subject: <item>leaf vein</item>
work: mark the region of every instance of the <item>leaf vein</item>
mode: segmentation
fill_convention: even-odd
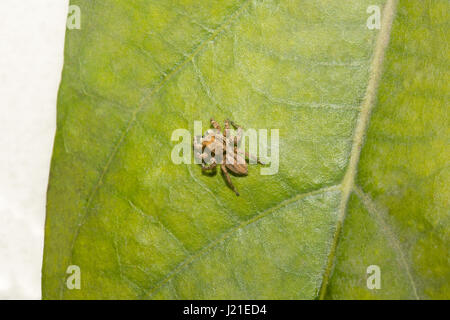
[[[389,225],[386,220],[386,213],[378,209],[375,203],[368,194],[365,193],[359,186],[355,185],[354,189],[355,193],[359,198],[368,211],[371,216],[375,218],[390,241],[389,242],[398,253],[399,259],[405,270],[408,278],[410,282],[416,299],[420,301],[420,299],[417,293],[416,285],[413,278],[411,273],[405,256],[406,256],[398,238],[393,230]]]
[[[277,210],[302,199],[312,196],[322,194],[328,192],[339,190],[340,185],[334,185],[332,186],[325,187],[312,191],[298,194],[275,205],[265,210],[252,218],[241,223],[230,229],[214,240],[206,245],[194,254],[190,255],[179,264],[171,271],[169,272],[167,276],[160,281],[154,286],[147,291],[149,292],[143,296],[150,298],[163,286],[178,274],[190,265],[219,244],[226,240],[238,231],[268,216]]]

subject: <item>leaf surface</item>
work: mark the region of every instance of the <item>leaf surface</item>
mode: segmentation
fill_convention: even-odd
[[[336,265],[327,295],[331,299],[450,299],[450,269],[448,250],[450,242],[449,189],[449,133],[450,123],[448,115],[449,71],[448,31],[450,6],[448,1],[400,1],[397,17],[392,30],[391,43],[386,55],[385,71],[382,77],[378,97],[359,164],[359,171],[355,188],[350,199],[344,227],[337,253]],[[381,272],[381,290],[366,290],[366,279],[361,276],[369,265],[379,265]]]
[[[357,233],[352,244],[370,236],[361,232],[360,223],[374,231],[379,226],[368,217],[370,210],[382,205],[412,243],[421,239],[407,231],[412,227],[401,213],[409,210],[395,193],[386,193],[387,185],[396,190],[394,182],[408,180],[410,167],[401,173],[379,153],[401,144],[396,131],[381,131],[385,126],[404,131],[405,123],[385,123],[384,109],[397,107],[381,98],[375,114],[375,125],[368,135],[368,146],[359,164],[359,154],[374,100],[387,40],[396,1],[388,1],[386,22],[380,32],[366,28],[367,6],[377,4],[383,7],[385,1],[206,1],[79,1],[71,1],[82,9],[82,29],[67,32],[64,70],[58,101],[58,124],[49,183],[43,273],[43,299],[296,299],[364,297],[358,290],[368,295],[362,261],[356,267],[348,233]],[[260,176],[260,166],[250,166],[248,177],[231,177],[242,196],[236,197],[219,175],[203,175],[198,165],[174,165],[170,157],[174,143],[171,139],[172,132],[179,128],[193,129],[194,120],[202,120],[205,130],[212,116],[219,121],[230,118],[247,128],[280,129],[280,167],[277,175]],[[437,197],[441,196],[442,214],[435,221],[444,233],[435,235],[427,225],[422,242],[434,236],[445,246],[448,223],[445,210],[447,171],[443,169]],[[448,277],[448,262],[440,263],[441,279],[433,274],[414,289],[419,294],[429,298]],[[66,288],[67,268],[71,264],[81,268],[81,290],[70,290]],[[380,234],[373,231],[373,244],[384,260],[391,253],[396,257],[400,253],[378,238]],[[400,58],[402,50],[392,47],[388,66],[404,71],[408,66]],[[406,277],[405,291],[391,290],[392,295],[415,297]],[[381,88],[381,94],[387,97],[396,80],[392,75]],[[439,121],[440,101],[434,100],[436,111],[429,124]],[[432,156],[433,168],[443,168],[446,160],[442,154],[440,162]],[[430,2],[430,7],[440,19],[445,6],[440,9]],[[425,210],[415,210],[415,222],[424,219]],[[418,97],[417,112],[423,112],[425,102]],[[441,123],[441,130],[448,135],[448,123]],[[411,266],[419,262],[404,254]],[[360,201],[353,193],[355,185],[360,192]],[[392,138],[379,140],[380,131]],[[423,190],[435,195],[424,181]],[[374,203],[364,210],[364,199]],[[387,270],[398,271],[400,263]],[[378,145],[392,140],[392,146]],[[414,152],[422,154],[419,143]],[[415,122],[414,115],[404,122]],[[403,92],[397,98],[404,102]]]

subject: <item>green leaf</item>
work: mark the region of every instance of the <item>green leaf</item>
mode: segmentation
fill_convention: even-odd
[[[450,243],[449,188],[449,128],[448,105],[450,88],[449,81],[449,48],[448,36],[450,4],[446,1],[400,1],[397,17],[393,27],[391,44],[388,50],[376,106],[370,124],[365,145],[362,151],[355,191],[351,197],[340,245],[337,250],[336,265],[328,292],[328,298],[375,299],[450,299],[450,268],[448,249]],[[381,268],[382,281],[380,290],[367,290],[365,285],[366,279],[360,276],[369,265],[377,265]]]
[[[57,129],[49,183],[42,283],[44,299],[222,299],[292,299],[390,297],[395,298],[448,297],[449,265],[444,253],[448,245],[448,170],[446,165],[448,125],[442,92],[448,92],[443,66],[448,62],[445,30],[448,19],[448,1],[427,1],[425,10],[419,2],[407,5],[401,2],[378,101],[369,126],[396,1],[368,0],[348,1],[230,1],[99,1],[70,1],[82,9],[81,29],[67,31],[63,77],[58,99]],[[219,121],[230,118],[247,128],[280,129],[280,166],[277,175],[260,175],[261,165],[250,165],[248,177],[231,177],[242,196],[236,197],[219,175],[203,175],[198,165],[175,165],[169,156],[176,143],[170,140],[174,129],[185,128],[193,132],[194,120],[201,120],[206,129],[212,116]],[[366,28],[368,5],[386,4],[381,31]],[[381,266],[383,290],[371,291],[366,287],[366,266],[373,264]],[[81,269],[81,289],[68,290],[66,269],[73,264]],[[411,21],[427,22],[423,28],[409,29]],[[368,127],[367,140],[359,162],[360,149]],[[425,44],[428,64],[421,61]]]

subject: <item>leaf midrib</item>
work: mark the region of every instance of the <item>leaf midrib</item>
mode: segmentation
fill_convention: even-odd
[[[359,116],[358,117],[353,139],[349,163],[342,182],[342,196],[339,208],[339,216],[334,236],[332,248],[329,255],[326,269],[323,278],[319,294],[319,299],[324,299],[326,294],[329,280],[332,272],[341,230],[345,219],[350,194],[354,191],[358,165],[365,135],[369,126],[370,116],[375,104],[378,86],[381,78],[383,64],[385,53],[389,43],[392,26],[397,6],[398,0],[387,0],[383,10],[382,17],[381,29],[378,34],[370,70],[369,80]]]

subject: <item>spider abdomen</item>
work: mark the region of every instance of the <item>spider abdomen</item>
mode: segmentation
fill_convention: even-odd
[[[225,164],[227,168],[231,170],[234,173],[240,175],[247,175],[248,173],[248,167],[244,157],[242,156],[238,153],[235,153],[231,155],[227,154],[226,159],[227,160]]]
[[[225,164],[225,165],[229,170],[238,175],[247,175],[248,173],[248,171],[247,164]]]

